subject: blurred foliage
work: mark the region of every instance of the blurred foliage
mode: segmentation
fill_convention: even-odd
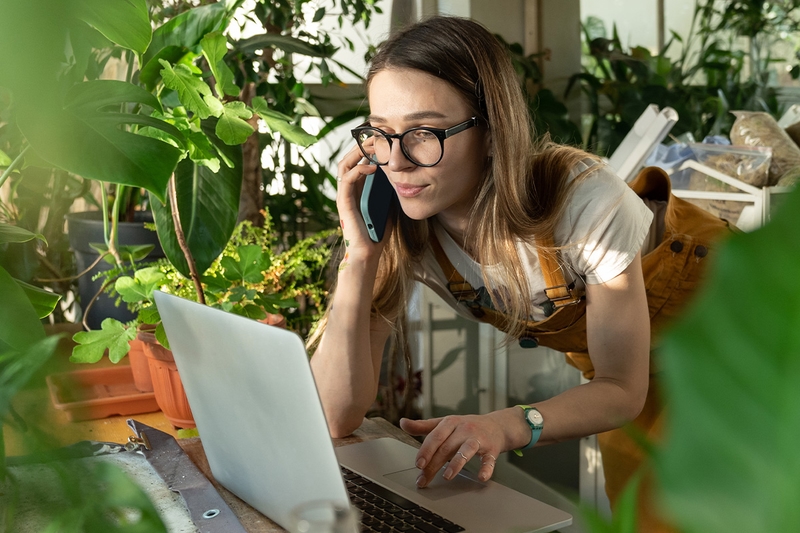
[[[800,257],[800,232],[796,231],[800,213],[800,190],[795,190],[767,225],[751,233],[735,235],[720,248],[706,285],[690,310],[665,338],[661,359],[664,369],[664,390],[669,407],[666,430],[668,436],[656,455],[657,471],[669,517],[686,532],[784,532],[800,530],[800,483],[800,454],[796,451],[800,433],[800,317],[800,278],[796,275]]]
[[[336,52],[341,49],[355,50],[355,44],[350,34],[341,30],[345,21],[362,24],[367,30],[373,13],[380,13],[379,0],[334,0],[325,4],[308,0],[257,0],[254,10],[240,24],[257,29],[254,35],[232,43],[232,50],[226,55],[226,62],[235,74],[235,82],[243,87],[249,87],[252,95],[264,99],[269,108],[289,118],[292,123],[300,124],[305,117],[320,118],[326,123],[318,137],[326,135],[334,126],[367,114],[369,109],[360,105],[343,109],[338,116],[322,117],[317,107],[318,97],[313,96],[307,78],[316,76],[323,87],[333,86],[346,87],[335,72],[347,72],[361,79],[362,75],[336,59]],[[311,153],[288,143],[285,134],[274,131],[258,136],[258,151],[266,154],[266,162],[261,172],[264,195],[262,205],[275,215],[274,226],[289,246],[311,233],[339,225],[334,201],[322,192],[335,190],[335,178],[327,170],[329,161],[318,161]],[[336,159],[336,151],[330,159]]]
[[[655,54],[640,45],[625,49],[614,26],[611,38],[607,36],[603,21],[590,17],[583,26],[585,53],[584,70],[571,78],[567,93],[578,85],[587,97],[591,121],[583,144],[595,153],[611,155],[648,104],[674,107],[680,119],[671,132],[676,136],[689,132],[698,140],[708,135],[728,134],[734,119],[731,110],[765,111],[777,117],[782,113],[774,86],[769,84],[772,76],[770,67],[777,59],[770,54],[775,42],[788,35],[795,35],[800,27],[800,1],[769,2],[698,0],[695,6],[690,32],[685,38],[674,32],[662,50]],[[675,46],[681,46],[681,53],[673,60],[668,52]],[[741,46],[743,36],[749,45]]]
[[[528,109],[533,121],[536,133],[541,135],[547,132],[554,141],[577,146],[581,145],[581,137],[580,130],[576,124],[570,120],[568,109],[551,90],[540,87],[543,78],[539,62],[549,60],[549,51],[526,55],[520,43],[507,43],[498,33],[494,36],[507,48],[527,101]]]

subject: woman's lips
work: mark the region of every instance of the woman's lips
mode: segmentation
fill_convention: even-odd
[[[402,183],[396,183],[395,188],[398,196],[406,198],[412,198],[420,194],[426,185],[421,186]]]

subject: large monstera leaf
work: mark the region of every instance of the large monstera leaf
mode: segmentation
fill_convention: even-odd
[[[799,189],[793,193],[770,223],[753,233],[735,235],[720,250],[706,288],[690,310],[665,339],[662,356],[668,411],[667,438],[655,461],[668,518],[685,531],[711,533],[737,531],[757,532],[800,531],[800,352],[800,196]]]
[[[224,160],[232,164],[231,168],[223,162],[217,172],[186,159],[179,164],[175,172],[178,207],[181,223],[188,246],[195,261],[198,271],[202,274],[221,253],[232,234],[236,224],[242,179],[242,146],[228,146],[215,135],[216,119],[210,119],[202,123],[203,130]],[[153,210],[159,238],[167,258],[185,277],[190,275],[188,264],[182,252],[176,236],[170,204],[153,199]]]
[[[161,111],[161,105],[153,94],[135,85],[113,80],[96,80],[75,85],[68,91],[63,106],[53,102],[37,102],[35,108],[29,107],[30,102],[21,102],[18,112],[18,125],[38,155],[51,164],[87,178],[145,188],[161,200],[165,198],[166,183],[184,151],[161,140],[127,131],[129,125],[157,128],[171,135],[181,144],[183,135],[172,125],[143,113],[119,112],[124,104],[135,103]],[[49,109],[48,114],[42,113],[42,105]]]

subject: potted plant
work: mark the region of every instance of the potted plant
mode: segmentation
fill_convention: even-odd
[[[104,4],[99,8],[87,0],[64,6],[49,6],[65,21],[46,20],[56,33],[35,44],[30,60],[41,60],[42,70],[26,68],[0,80],[13,93],[14,124],[24,139],[11,167],[33,164],[57,167],[101,183],[103,240],[94,247],[117,266],[140,258],[150,251],[146,247],[127,248],[120,244],[119,214],[124,210],[126,200],[146,189],[154,215],[156,229],[166,256],[187,276],[194,267],[203,272],[224,247],[236,224],[242,173],[241,146],[256,129],[247,122],[256,111],[270,128],[294,134],[294,141],[307,145],[317,140],[292,123],[291,118],[272,111],[264,97],[251,98],[252,108],[235,99],[240,92],[224,59],[228,50],[227,38],[223,33],[243,0],[219,2],[190,9],[152,29],[146,0]],[[98,73],[111,56],[124,58],[127,69],[123,80],[100,79]],[[56,70],[52,56],[65,50],[61,38],[70,43],[66,69]],[[297,40],[287,36],[282,42],[286,46]],[[35,55],[40,49],[48,53],[44,58]],[[8,57],[12,70],[15,58]]]
[[[277,233],[273,229],[269,215],[265,211],[265,226],[260,228],[247,221],[240,223],[223,252],[201,276],[202,298],[206,304],[233,313],[274,324],[285,324],[300,331],[307,330],[321,313],[325,293],[323,272],[332,254],[332,238],[338,235],[338,230],[328,230],[303,240],[287,249],[278,244]],[[107,350],[111,362],[119,362],[129,351],[129,342],[137,338],[143,342],[157,402],[169,420],[177,427],[191,427],[193,423],[158,311],[154,304],[152,292],[156,289],[200,302],[195,284],[167,260],[160,260],[116,278],[110,293],[128,304],[137,317],[126,324],[111,318],[105,319],[100,330],[77,333],[74,338],[77,343],[70,360],[79,363],[91,363],[99,361]]]

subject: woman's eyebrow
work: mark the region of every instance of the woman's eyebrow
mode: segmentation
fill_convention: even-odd
[[[409,121],[428,119],[435,118],[447,118],[447,115],[440,112],[430,110],[432,111],[421,111],[409,114],[403,116],[403,119]],[[368,122],[386,122],[385,118],[375,115],[368,115]]]

